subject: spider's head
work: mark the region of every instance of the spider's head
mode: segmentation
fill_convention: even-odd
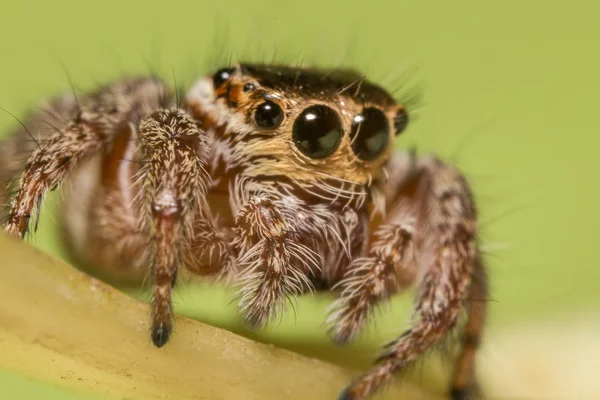
[[[232,163],[244,168],[246,176],[283,176],[303,183],[328,178],[365,185],[381,175],[383,165],[388,158],[393,146],[393,139],[405,129],[408,119],[407,111],[383,89],[367,81],[353,70],[327,70],[270,65],[240,64],[234,67],[221,69],[211,76],[198,81],[187,95],[187,104],[197,118],[204,122],[204,127],[225,143]]]

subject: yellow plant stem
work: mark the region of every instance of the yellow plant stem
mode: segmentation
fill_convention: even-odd
[[[336,399],[340,391],[357,373],[322,361],[301,356],[289,351],[258,343],[224,330],[185,318],[177,318],[173,338],[164,349],[153,348],[148,335],[148,306],[79,271],[63,262],[49,257],[29,245],[0,234],[0,368],[19,373],[24,376],[108,398],[146,399],[309,399]],[[431,395],[419,390],[408,382],[391,385],[380,398],[385,399],[432,399]]]

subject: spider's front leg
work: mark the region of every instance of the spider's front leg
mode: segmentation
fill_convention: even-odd
[[[361,327],[375,304],[405,283],[417,279],[418,288],[412,327],[386,347],[384,354],[378,360],[378,365],[352,383],[339,398],[345,400],[366,399],[402,369],[410,365],[426,351],[441,341],[456,324],[459,315],[467,303],[469,312],[462,352],[457,363],[451,391],[453,399],[468,399],[474,367],[474,353],[479,341],[485,314],[485,282],[483,268],[476,244],[476,210],[469,187],[464,178],[453,168],[433,158],[413,160],[397,157],[390,162],[391,182],[386,191],[387,215],[384,225],[376,229],[367,259],[354,261],[340,283],[341,297],[336,303],[332,317],[332,334],[339,341],[346,341]]]
[[[37,215],[39,219],[39,210],[44,196],[48,190],[57,186],[67,174],[70,169],[78,164],[84,159],[97,152],[111,137],[108,133],[95,128],[92,122],[80,116],[76,120],[69,123],[62,129],[50,137],[47,141],[37,148],[29,159],[21,176],[16,194],[12,200],[11,206],[6,227],[6,231],[11,234],[17,235],[23,238],[28,231],[30,219],[34,209],[37,208]]]
[[[200,130],[193,119],[181,110],[160,110],[141,121],[139,138],[143,154],[141,173],[142,180],[141,207],[143,222],[150,238],[150,252],[151,268],[155,281],[152,305],[152,320],[151,335],[153,343],[158,347],[162,347],[168,340],[172,329],[173,311],[171,301],[171,289],[176,279],[178,267],[182,265],[187,246],[194,238],[195,222],[206,208],[206,193],[210,178],[204,168],[208,151],[205,135]]]
[[[38,218],[43,198],[48,191],[57,187],[69,173],[103,148],[110,145],[116,134],[131,121],[138,121],[138,117],[159,108],[162,101],[169,98],[169,89],[159,81],[148,79],[140,79],[120,82],[100,89],[89,95],[54,102],[58,112],[46,107],[42,110],[47,113],[57,113],[59,121],[47,122],[53,127],[57,124],[55,133],[43,135],[36,131],[31,134],[39,138],[34,140],[37,146],[24,166],[7,218],[6,231],[23,238],[28,231],[30,220],[35,211]],[[30,121],[32,128],[39,129],[45,119],[39,114]],[[13,139],[17,143],[23,140],[25,130]],[[67,115],[71,117],[69,121],[61,121]]]
[[[236,220],[234,245],[239,249],[240,258],[237,262],[241,269],[239,309],[246,321],[253,327],[259,326],[279,313],[284,306],[286,300],[312,289],[312,284],[308,276],[316,274],[320,267],[319,255],[299,241],[300,237],[292,212],[287,212],[278,206],[277,201],[268,197],[256,196],[240,208]]]

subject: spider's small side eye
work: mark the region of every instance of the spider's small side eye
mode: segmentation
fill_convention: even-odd
[[[260,104],[256,110],[254,118],[258,126],[267,129],[273,129],[279,126],[283,120],[284,116],[283,111],[277,104],[268,100],[261,104]]]
[[[252,91],[256,89],[256,87],[255,83],[251,82],[247,82],[243,87],[243,91],[246,92]]]
[[[404,108],[400,108],[394,117],[393,122],[394,120],[395,135],[397,136],[403,132],[407,126],[409,121],[409,118],[407,113],[405,109]]]
[[[353,151],[358,158],[365,161],[369,161],[374,159],[382,153],[388,145],[390,138],[390,127],[387,118],[383,112],[375,108],[365,108],[361,115],[357,115],[354,119],[350,135]]]
[[[214,88],[217,88],[221,86],[224,82],[228,81],[235,70],[234,68],[223,68],[215,73],[213,76],[213,82]]]
[[[297,118],[294,124],[292,137],[294,142],[300,151],[307,156],[314,159],[318,159],[327,157],[335,152],[341,141],[343,129],[337,113],[331,108],[321,105],[314,105],[304,110]]]

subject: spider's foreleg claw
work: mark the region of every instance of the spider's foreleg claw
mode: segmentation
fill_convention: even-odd
[[[159,348],[163,347],[168,341],[170,337],[172,329],[172,324],[167,324],[161,323],[157,326],[153,326],[151,334],[152,341],[155,346]]]

